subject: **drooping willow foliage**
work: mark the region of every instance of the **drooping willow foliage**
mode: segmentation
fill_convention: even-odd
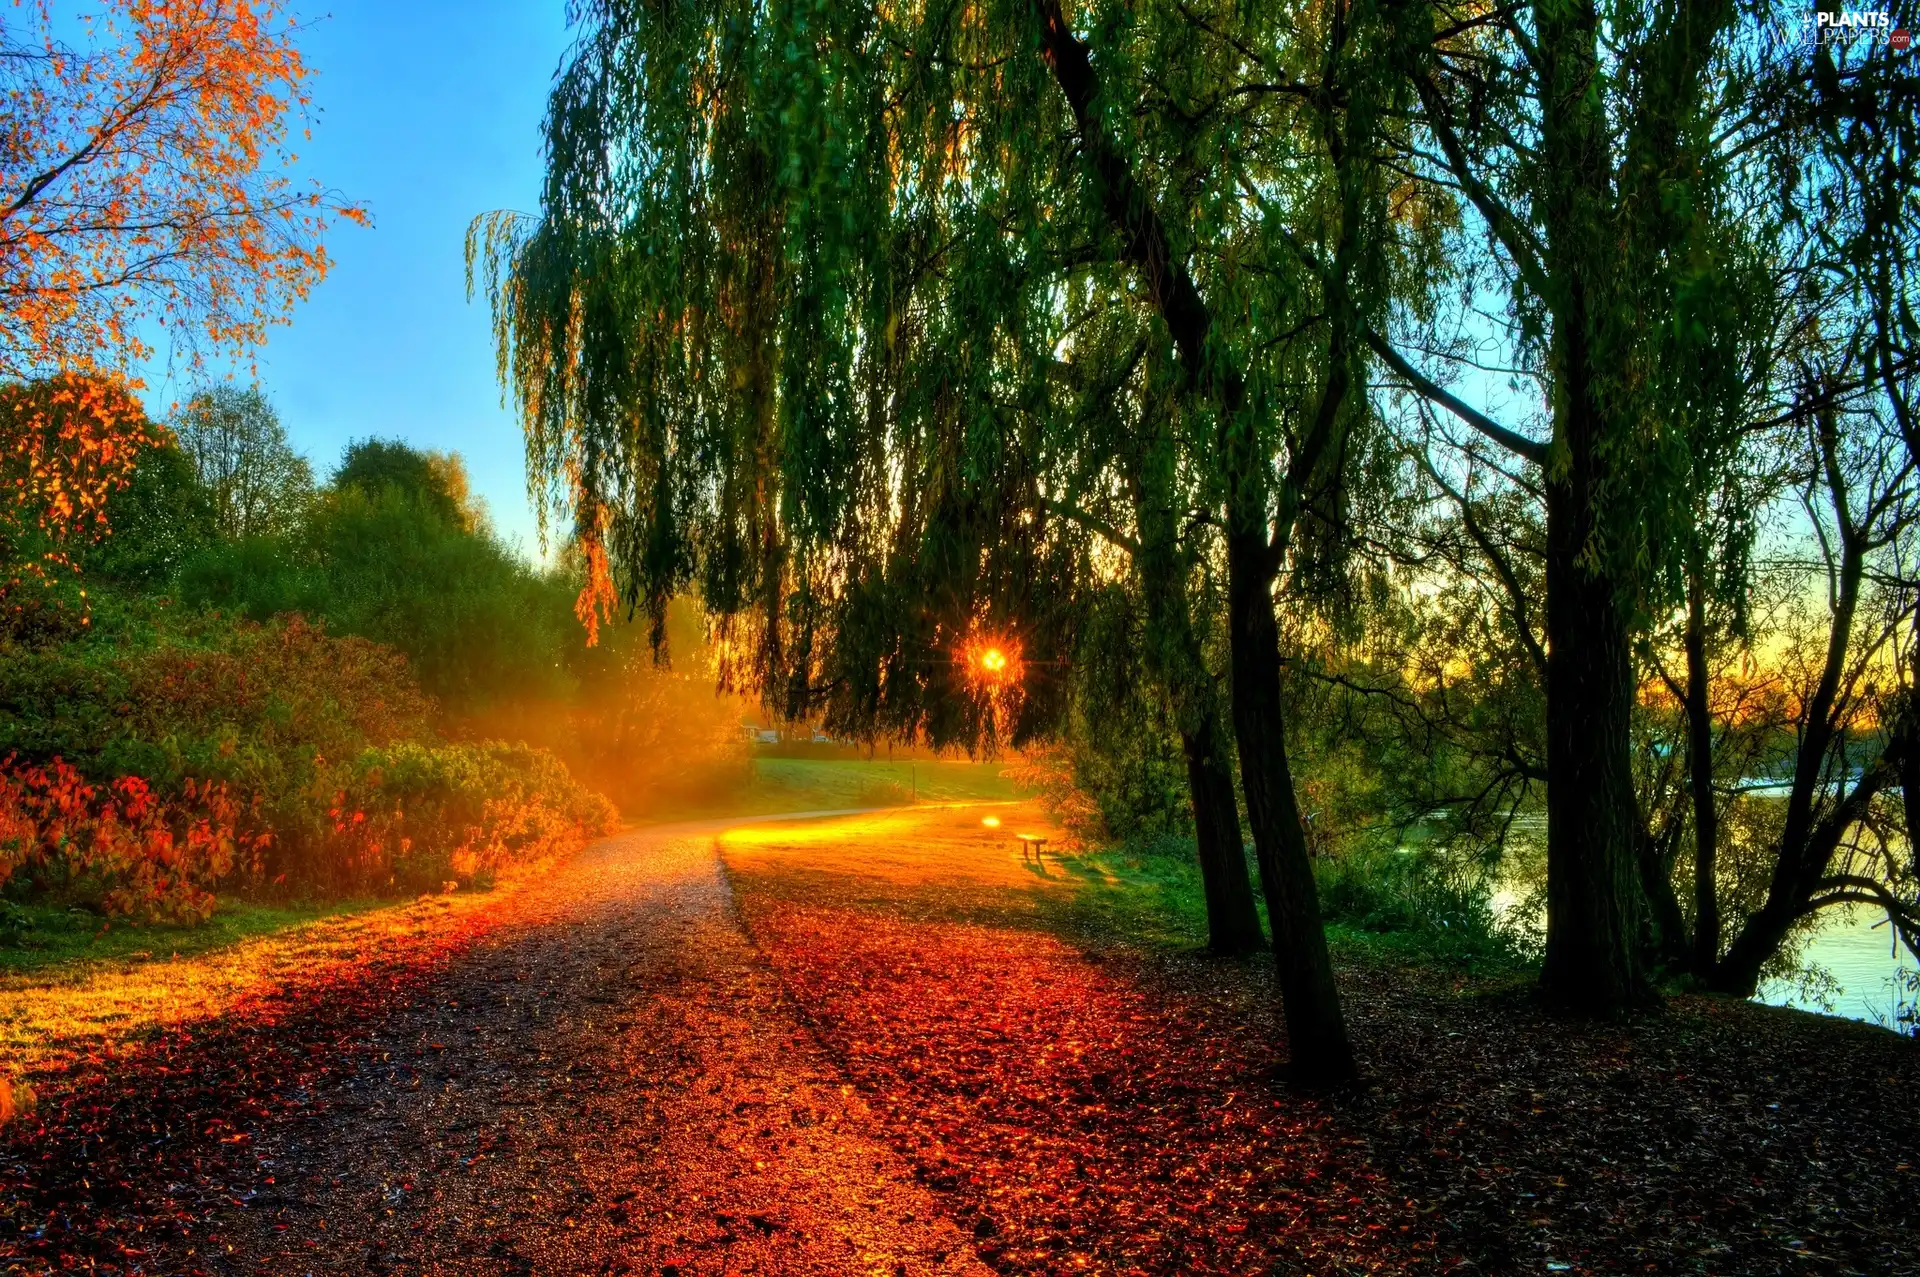
[[[1300,870],[1298,932],[1317,929],[1284,746],[1275,600],[1292,656],[1341,630],[1295,604],[1350,596],[1352,545],[1418,546],[1383,515],[1409,489],[1443,511],[1437,550],[1402,570],[1474,578],[1528,721],[1497,732],[1485,793],[1547,795],[1550,987],[1566,1002],[1609,1010],[1651,995],[1640,955],[1648,883],[1671,880],[1681,824],[1656,827],[1633,770],[1634,726],[1669,639],[1685,647],[1687,708],[1702,902],[1713,895],[1713,677],[1704,656],[1746,644],[1758,507],[1799,493],[1813,527],[1852,529],[1822,547],[1833,577],[1868,582],[1892,617],[1873,644],[1852,638],[1854,602],[1830,609],[1837,671],[1895,658],[1910,685],[1912,472],[1910,255],[1915,77],[1892,46],[1810,51],[1792,40],[1797,12],[1775,2],[1242,5],[1231,0],[943,0],[661,4],[598,0],[576,10],[581,36],[552,96],[542,213],[482,223],[476,241],[536,479],[592,565],[586,616],[620,605],[659,617],[675,592],[696,590],[719,623],[735,683],[847,731],[979,744],[1057,724],[1078,645],[1115,631],[1087,620],[1115,580],[1172,582],[1203,624],[1227,616],[1240,784],[1263,867]],[[1810,695],[1792,812],[1759,955],[1819,896],[1850,808],[1826,806],[1819,776],[1847,773],[1846,695]],[[967,680],[962,654],[982,634],[1018,644],[1030,675],[1002,702]],[[1920,758],[1920,720],[1894,699],[1879,781]],[[1420,704],[1402,661],[1385,676]]]
[[[1194,369],[1176,369],[1084,166],[1077,126],[1041,52],[1040,10],[1027,1],[658,5],[596,0],[575,12],[582,34],[553,91],[546,131],[548,175],[540,216],[482,218],[471,247],[495,309],[502,369],[527,428],[529,465],[544,506],[566,517],[590,564],[586,619],[617,606],[659,620],[675,593],[696,589],[720,624],[735,685],[758,689],[785,714],[822,713],[843,729],[972,742],[1008,726],[1020,737],[1056,720],[1087,583],[1114,570],[1108,530],[1129,520],[1099,513],[1127,495],[1107,463],[1139,415],[1123,403]],[[1221,5],[1093,7],[1076,17],[1100,52],[1104,125],[1156,203],[1179,214],[1177,246],[1226,325],[1220,354],[1248,383],[1245,412],[1267,455],[1284,456],[1326,376],[1317,262],[1331,262],[1338,219],[1321,103],[1300,84],[1317,73],[1325,18]],[[966,683],[956,652],[978,633],[1017,640],[1028,674],[1009,725]],[[1188,411],[1176,420],[1185,490],[1200,511],[1221,500],[1214,424]],[[1361,287],[1378,295],[1385,258]]]

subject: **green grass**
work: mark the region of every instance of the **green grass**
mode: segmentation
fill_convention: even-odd
[[[1011,800],[1021,796],[1001,774],[1008,763],[952,760],[821,759],[761,756],[754,759],[751,780],[746,786],[646,813],[650,820],[899,806],[921,803]]]
[[[270,935],[320,919],[359,912],[388,902],[357,900],[272,905],[223,900],[208,923],[197,926],[160,924],[144,925],[124,919],[106,921],[93,914],[55,906],[0,903],[0,975],[29,975],[67,964],[149,957],[191,956],[221,949],[251,938]]]
[[[1207,944],[1207,922],[1203,886],[1191,843],[1173,837],[1137,841],[1067,857],[1063,863],[1075,889],[1069,893],[1043,893],[1042,900],[1062,924],[1075,931],[1110,940],[1156,948],[1191,949]]]
[[[1484,903],[1475,893],[1443,884],[1411,864],[1382,857],[1354,856],[1315,863],[1329,942],[1335,953],[1350,961],[1404,963],[1482,974],[1506,973],[1527,965],[1511,940],[1497,932]],[[1191,841],[1164,837],[1135,841],[1068,858],[1064,864],[1076,890],[1047,898],[1046,906],[1059,923],[1080,933],[1146,947],[1193,949],[1207,944],[1205,893]],[[1258,912],[1266,925],[1257,872],[1251,865]]]

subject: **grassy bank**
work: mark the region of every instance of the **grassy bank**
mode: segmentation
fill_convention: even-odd
[[[0,903],[0,975],[31,975],[71,963],[192,957],[327,919],[352,915],[384,903],[370,899],[262,903],[230,899],[221,902],[207,921],[198,925],[146,924],[127,919],[105,920],[88,911],[35,904]]]
[[[1483,890],[1449,880],[1431,864],[1405,854],[1320,859],[1315,864],[1329,941],[1339,955],[1350,960],[1408,962],[1490,974],[1510,972],[1528,966],[1527,955],[1496,927]],[[1126,944],[1152,948],[1193,949],[1207,944],[1207,917],[1203,887],[1192,842],[1185,839],[1155,836],[1066,857],[1062,866],[1076,890],[1047,898],[1056,917],[1074,930]],[[1257,907],[1265,921],[1256,868],[1250,865]]]
[[[651,822],[737,815],[902,806],[920,803],[1011,800],[1019,796],[1011,782],[1002,775],[1007,763],[962,760],[907,760],[800,757],[756,755],[746,784],[691,800],[656,806],[643,814]]]

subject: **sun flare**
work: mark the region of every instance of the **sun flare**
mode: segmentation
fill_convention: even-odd
[[[962,653],[970,681],[988,688],[1008,687],[1018,683],[1021,675],[1021,660],[1018,646],[1006,639],[980,638],[969,643]]]

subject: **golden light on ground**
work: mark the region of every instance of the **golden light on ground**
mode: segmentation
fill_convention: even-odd
[[[993,816],[989,816],[982,819],[981,824],[985,827],[991,829],[996,829],[1000,827],[1001,823],[1000,818]]]
[[[811,820],[805,823],[772,822],[731,827],[717,836],[718,849],[731,871],[738,873],[802,872],[815,882],[837,877],[874,879],[923,890],[950,903],[972,890],[1013,888],[1024,894],[1040,884],[1023,864],[1019,843],[1011,835],[983,836],[984,819],[998,820],[1009,828],[1038,830],[1049,839],[1059,836],[1043,810],[1030,801],[986,805],[974,802],[944,807],[930,805],[884,813]]]

